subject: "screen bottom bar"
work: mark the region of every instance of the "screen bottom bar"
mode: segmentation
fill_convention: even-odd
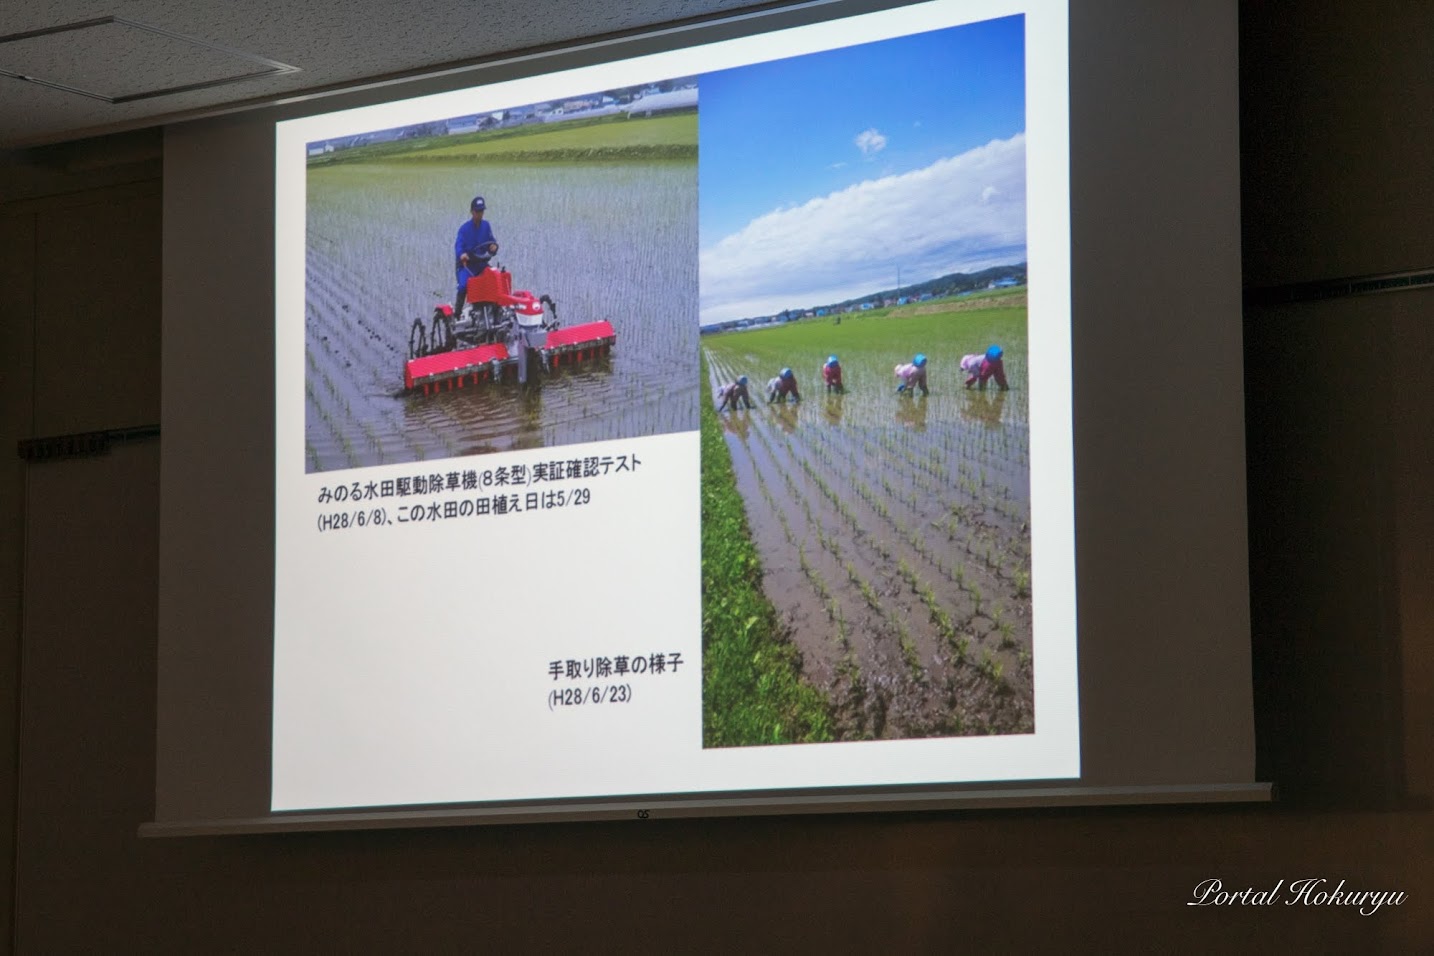
[[[819,795],[659,798],[597,803],[572,802],[479,807],[298,812],[244,818],[144,823],[139,828],[139,836],[149,838],[486,825],[568,821],[649,820],[725,816],[754,816],[980,809],[1267,802],[1275,797],[1271,783],[1105,787],[1043,787]]]

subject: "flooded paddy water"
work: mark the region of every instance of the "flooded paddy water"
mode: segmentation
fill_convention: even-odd
[[[361,162],[314,167],[308,173],[305,470],[312,472],[697,429],[697,203],[695,162],[675,160],[598,163],[463,163]],[[484,195],[500,252],[494,261],[512,271],[514,287],[553,297],[563,326],[608,319],[618,334],[611,357],[545,376],[537,387],[490,382],[425,397],[401,392],[410,325],[456,297],[452,246],[473,195]]]
[[[902,322],[901,316],[865,318],[837,327],[828,320],[800,328],[718,335],[705,340],[711,389],[746,373],[753,384],[755,410],[722,413],[727,443],[765,573],[763,585],[802,656],[804,677],[827,693],[841,740],[1025,733],[1033,731],[1029,449],[1025,356],[1025,308],[1007,308]],[[1010,392],[966,390],[957,365],[962,352],[983,351],[990,340],[1004,343]],[[913,398],[895,393],[894,364],[910,359],[907,339],[933,330],[964,348],[941,348],[926,337],[931,395]],[[758,386],[785,364],[796,370],[804,399],[800,404],[768,405]],[[840,353],[847,393],[827,395],[820,384],[819,367],[829,350]]]

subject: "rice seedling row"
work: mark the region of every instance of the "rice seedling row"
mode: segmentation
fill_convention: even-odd
[[[841,735],[848,738],[1020,732],[1031,727],[1031,692],[1028,492],[1021,463],[1026,460],[1024,408],[1018,388],[1006,397],[932,393],[924,412],[876,384],[886,356],[869,358],[843,345],[848,391],[843,397],[815,394],[816,375],[802,379],[806,401],[797,406],[768,406],[726,415],[728,444],[767,573],[764,585],[803,656],[807,677],[827,690]],[[716,337],[706,343],[712,387],[746,373],[755,384],[784,363],[785,350],[758,348],[762,333]],[[958,401],[977,404],[975,417],[960,414]],[[857,395],[856,382],[866,379],[872,393]]]

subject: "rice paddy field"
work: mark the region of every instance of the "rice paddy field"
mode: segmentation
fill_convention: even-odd
[[[804,682],[824,695],[830,739],[852,740],[1033,732],[1029,459],[1025,290],[846,315],[703,338],[709,389],[747,374],[757,408],[718,415],[762,571],[761,582]],[[1010,392],[966,390],[958,361],[995,343],[1003,345]],[[929,397],[897,395],[893,368],[919,351],[928,355]],[[768,406],[760,385],[786,365],[797,373],[803,402]],[[841,357],[846,394],[825,394],[819,368],[831,352]],[[723,601],[722,594],[704,594],[704,602]]]
[[[452,144],[445,137],[331,155],[311,164],[307,174],[305,457],[310,472],[693,430],[698,412],[696,115],[615,120],[571,129],[561,123],[466,137]],[[543,377],[537,387],[505,382],[425,396],[402,393],[410,324],[455,296],[452,241],[474,195],[484,195],[500,251],[494,262],[513,272],[514,287],[553,297],[564,326],[605,319],[617,330],[617,343],[609,358]]]

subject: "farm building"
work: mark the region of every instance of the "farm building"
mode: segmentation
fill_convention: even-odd
[[[454,135],[477,132],[481,129],[480,116],[468,116],[449,120],[446,129],[448,135]]]
[[[664,93],[647,93],[623,107],[629,116],[650,116],[654,114],[686,109],[695,109],[698,104],[698,89],[693,86]]]

